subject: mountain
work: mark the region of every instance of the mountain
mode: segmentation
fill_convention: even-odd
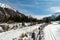
[[[25,15],[16,10],[9,6],[4,4],[0,3],[0,22],[6,22],[10,20],[17,21],[18,21],[17,18],[18,20],[20,16],[21,19],[21,17],[25,17]],[[16,17],[17,19],[15,19]]]
[[[48,17],[51,21],[53,21],[60,20],[60,12],[58,12],[51,15],[52,16],[45,17],[41,20],[46,21]]]
[[[55,13],[51,16],[53,19],[59,16],[60,16],[60,12],[56,12],[58,13]]]
[[[16,22],[21,22],[25,21],[26,22],[35,21],[38,20],[32,17],[27,16],[21,13],[17,10],[16,10],[8,5],[0,3],[0,22],[10,22],[8,21]]]
[[[12,10],[16,11],[16,9],[15,9],[10,6],[6,4],[0,3],[0,7],[12,9]]]

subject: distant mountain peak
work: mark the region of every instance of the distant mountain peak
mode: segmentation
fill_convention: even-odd
[[[54,15],[56,17],[60,15],[60,12],[58,12],[52,15]]]

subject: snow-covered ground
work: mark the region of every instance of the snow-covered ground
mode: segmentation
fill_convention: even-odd
[[[60,21],[53,21],[50,23],[55,24],[60,24]]]
[[[21,28],[25,26],[22,26],[22,23],[9,23],[11,24],[7,23],[0,23],[0,32],[7,31],[13,29]],[[27,28],[30,24],[31,23],[25,23],[25,25]],[[5,28],[7,29],[9,30],[5,30]]]
[[[27,39],[26,40],[34,40],[31,38],[31,35],[32,35],[31,33],[33,33],[34,32],[35,33],[35,40],[39,40],[39,37],[42,38],[41,40],[60,40],[60,24],[59,24],[59,21],[56,21],[56,22],[52,22],[52,24],[46,25],[44,22],[43,24],[37,24],[32,26],[27,26],[27,27],[18,28],[14,30],[13,28],[12,30],[0,33],[0,40],[17,40],[21,38],[22,34],[25,35],[23,38],[23,40]],[[42,30],[40,30],[41,33],[39,34],[39,28],[41,28]],[[26,23],[26,25],[30,25]],[[25,35],[25,34],[27,34]],[[26,36],[26,35],[28,35]],[[43,26],[42,26],[43,25]],[[43,28],[43,29],[42,29]],[[2,30],[2,29],[1,29]],[[28,37],[27,37],[28,36]]]
[[[56,24],[56,22],[53,24],[51,24],[45,27],[43,31],[44,33],[44,40],[60,40],[60,24]]]
[[[20,29],[12,30],[6,32],[0,33],[0,40],[13,40],[15,37],[16,39],[14,40],[19,40],[18,39],[21,35],[26,33],[36,31],[34,30],[38,31],[37,30],[40,26],[41,25],[43,24],[37,24],[37,25],[26,27]],[[31,40],[32,40],[32,39],[31,38]]]

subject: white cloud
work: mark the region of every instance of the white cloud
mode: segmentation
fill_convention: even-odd
[[[54,13],[56,12],[60,12],[60,7],[52,7],[48,9],[50,11]]]

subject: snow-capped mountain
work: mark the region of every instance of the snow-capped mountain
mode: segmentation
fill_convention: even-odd
[[[58,12],[56,13],[51,16],[55,16],[56,17],[60,15],[60,12]]]
[[[0,23],[1,21],[10,20],[10,17],[12,21],[13,20],[16,18],[20,19],[19,18],[23,17],[27,17],[26,16],[13,8],[8,5],[0,3]],[[17,19],[16,19],[16,20],[17,20]]]
[[[36,21],[36,19],[32,17],[26,16],[26,15],[21,13],[17,10],[16,10],[8,5],[0,3],[0,22],[11,21],[11,20],[14,21],[23,22],[21,21],[30,22],[30,20],[35,21]]]
[[[60,16],[60,12],[58,12],[53,14],[52,14],[51,18],[53,19],[59,16]]]
[[[57,17],[60,16],[60,12],[58,12],[51,15],[52,16],[45,17],[41,20],[46,20],[46,18],[49,18],[53,20],[56,20]],[[59,18],[58,17],[58,19],[59,19]]]

